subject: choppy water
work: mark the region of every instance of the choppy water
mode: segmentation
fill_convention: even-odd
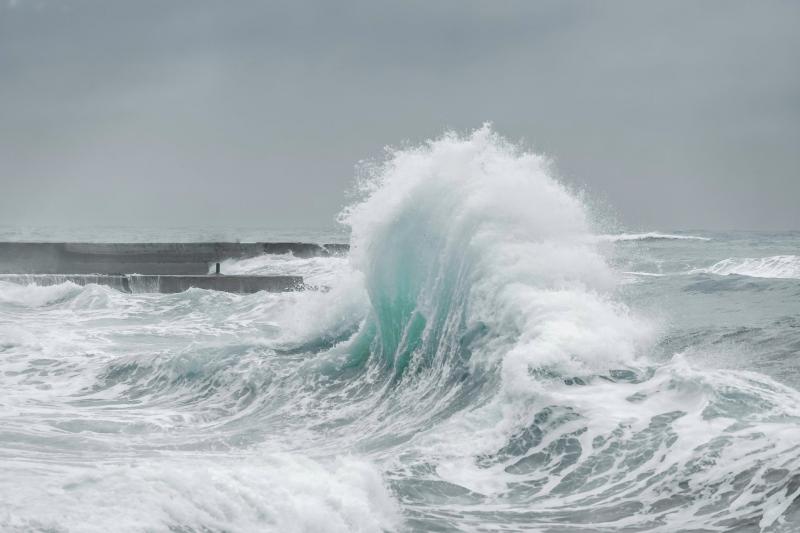
[[[0,283],[0,526],[3,531],[547,531],[796,531],[800,526],[800,234],[708,233],[607,234],[598,230],[578,198],[549,177],[546,160],[517,151],[484,128],[465,140],[450,136],[422,148],[397,152],[363,184],[365,199],[344,212],[341,220],[351,228],[351,256],[301,259],[277,255],[225,263],[226,272],[298,273],[331,291],[238,296],[199,289],[173,295],[123,293],[95,285],[37,287]]]

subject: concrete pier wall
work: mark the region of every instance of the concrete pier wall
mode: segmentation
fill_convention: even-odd
[[[230,258],[244,258],[267,254],[284,254],[291,253],[297,257],[327,256],[347,253],[349,247],[343,244],[281,243],[56,243],[0,242],[0,273],[57,274],[117,274],[121,273],[202,275],[208,273],[209,265]]]

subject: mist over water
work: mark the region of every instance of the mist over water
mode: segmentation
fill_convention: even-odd
[[[23,286],[0,280],[0,400],[0,529],[12,531],[532,531],[555,532],[634,531],[795,531],[800,525],[800,288],[795,271],[800,235],[655,232],[608,234],[598,227],[579,196],[554,179],[546,159],[511,145],[485,126],[466,137],[450,134],[419,147],[394,151],[360,181],[360,199],[341,213],[340,221],[349,228],[351,249],[348,257],[265,256],[222,263],[228,273],[298,274],[329,291],[237,295],[194,289],[178,294],[124,293],[96,285]]]

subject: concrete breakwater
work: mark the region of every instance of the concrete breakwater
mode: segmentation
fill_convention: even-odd
[[[160,275],[174,274],[189,275],[207,275],[210,266],[225,259],[254,257],[264,254],[292,254],[297,257],[327,256],[348,253],[348,244],[321,244],[288,242],[278,243],[233,243],[227,242],[205,243],[80,243],[0,242],[0,273],[13,274],[113,274],[130,273]]]
[[[238,293],[251,293],[261,291],[277,292],[305,289],[302,276],[284,275],[273,276],[209,274],[215,264],[231,258],[240,259],[269,254],[291,254],[297,257],[325,256],[347,254],[349,247],[342,244],[320,244],[287,242],[278,243],[81,243],[0,242],[0,280],[22,284],[49,285],[70,282],[80,285],[97,284],[111,287],[124,292],[147,292],[176,293],[192,288],[198,288]]]
[[[35,285],[46,286],[69,282],[83,286],[91,284],[104,285],[126,293],[178,293],[193,288],[197,288],[245,294],[261,291],[274,292],[283,292],[304,289],[303,278],[299,276],[228,276],[206,275],[133,275],[37,274],[0,274],[0,280],[25,285]]]

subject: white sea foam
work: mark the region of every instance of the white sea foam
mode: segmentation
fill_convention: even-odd
[[[509,487],[524,480],[538,487],[537,513],[559,516],[564,510],[586,517],[593,517],[598,530],[646,526],[647,531],[667,532],[709,528],[713,523],[758,517],[763,528],[778,525],[782,514],[800,493],[800,488],[767,491],[776,478],[787,481],[800,466],[800,402],[796,391],[753,373],[694,370],[680,355],[670,364],[660,367],[650,379],[628,385],[607,381],[577,387],[551,383],[529,407],[528,417],[514,416],[508,407],[497,403],[452,419],[441,431],[423,436],[417,445],[440,460],[437,471],[444,480],[482,494],[510,497]],[[467,441],[472,454],[486,456],[508,447],[509,435],[525,435],[531,449],[525,450],[522,438],[503,459],[487,469],[463,451]],[[609,522],[606,508],[628,510]],[[499,421],[493,426],[485,423],[492,419]]]
[[[693,273],[707,273],[721,275],[737,275],[764,278],[791,278],[800,279],[800,256],[794,255],[780,255],[760,258],[729,258],[718,262],[707,268],[694,270]]]
[[[14,304],[27,307],[38,307],[48,305],[62,300],[76,294],[81,291],[81,287],[71,282],[66,282],[53,285],[43,286],[30,284],[24,285],[6,281],[0,281],[0,303],[5,303]]]
[[[0,480],[0,527],[5,531],[75,531],[104,533],[110,531],[137,533],[143,531],[217,531],[295,533],[319,532],[346,533],[357,531],[381,533],[398,529],[398,508],[384,485],[379,472],[365,461],[343,457],[326,464],[299,455],[283,454],[250,454],[244,457],[221,455],[198,456],[174,454],[124,462],[106,462],[89,466],[52,465],[46,472],[29,473],[25,462],[4,462],[4,475]]]
[[[290,254],[267,254],[249,258],[239,259],[226,259],[220,264],[222,274],[239,275],[298,275],[303,276],[305,284],[313,286],[331,286],[339,277],[343,268],[348,264],[347,257],[331,256],[300,258]],[[213,264],[208,273],[213,273],[214,268]]]

